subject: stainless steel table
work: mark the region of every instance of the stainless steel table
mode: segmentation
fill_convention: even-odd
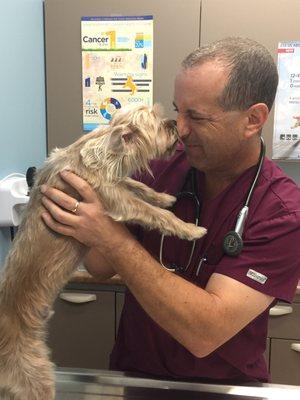
[[[57,386],[57,391],[56,400],[164,400],[275,400],[300,400],[300,387],[294,386],[267,384],[262,384],[258,386],[233,386],[227,385],[205,384],[182,382],[159,380],[137,377],[130,375],[112,371],[106,371],[66,369],[62,368],[57,370],[56,374]]]

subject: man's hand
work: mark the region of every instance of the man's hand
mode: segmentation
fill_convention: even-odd
[[[75,174],[69,171],[62,171],[61,174],[62,179],[73,187],[80,195],[82,199],[76,208],[77,200],[65,193],[55,188],[43,185],[41,190],[44,195],[42,198],[42,202],[48,212],[43,212],[42,217],[47,226],[56,232],[64,235],[71,236],[88,247],[96,247],[104,252],[109,251],[115,246],[119,246],[124,241],[124,237],[130,236],[128,230],[121,224],[114,221],[107,216],[99,198],[91,186],[84,180]],[[76,212],[71,211],[77,208]]]

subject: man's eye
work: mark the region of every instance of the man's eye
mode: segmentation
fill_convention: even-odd
[[[190,119],[194,121],[204,121],[208,119],[206,118],[205,118],[197,116],[190,116]]]

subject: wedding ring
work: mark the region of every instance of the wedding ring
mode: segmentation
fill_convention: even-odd
[[[78,209],[78,207],[80,203],[79,201],[76,201],[76,203],[74,207],[74,209],[70,210],[71,212],[76,213]]]

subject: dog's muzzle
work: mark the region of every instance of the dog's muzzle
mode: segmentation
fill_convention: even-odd
[[[177,124],[176,120],[174,120],[168,119],[170,120],[166,120],[165,123],[165,127],[168,129],[172,129],[177,128]]]

